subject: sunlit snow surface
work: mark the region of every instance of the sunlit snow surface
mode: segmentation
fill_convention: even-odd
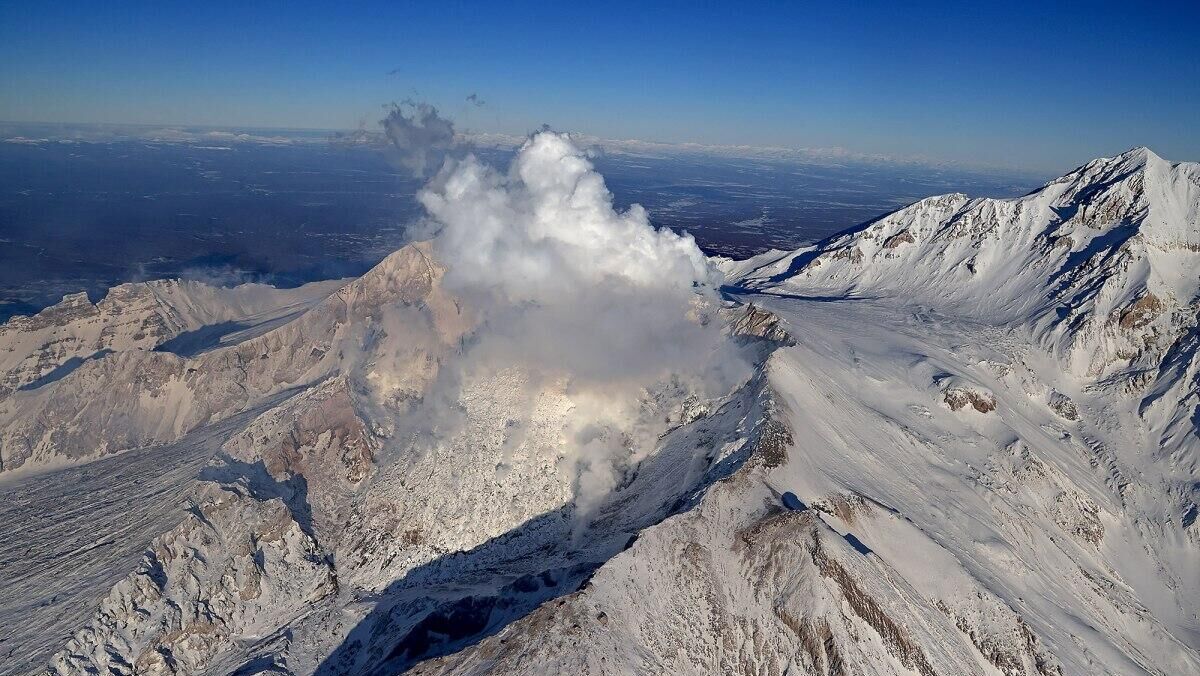
[[[930,650],[954,624],[936,602],[966,617],[971,627],[990,632],[1019,616],[1039,638],[1039,650],[1056,658],[1065,673],[1190,673],[1197,668],[1196,547],[1155,522],[1162,508],[1154,499],[1164,469],[1147,460],[1155,448],[1136,422],[1136,414],[1072,390],[1081,420],[1066,421],[1041,400],[1035,355],[1000,330],[982,323],[950,319],[922,307],[877,300],[820,300],[752,293],[741,298],[780,314],[798,343],[773,355],[767,373],[796,440],[782,465],[754,470],[705,499],[710,505],[650,528],[631,549],[599,568],[590,589],[553,617],[577,618],[549,627],[517,621],[481,646],[505,638],[510,653],[519,649],[550,671],[577,667],[612,647],[618,667],[646,671],[679,667],[666,656],[647,662],[624,650],[629,643],[654,647],[666,608],[700,603],[704,578],[686,574],[682,586],[675,580],[673,549],[691,541],[713,556],[711,573],[728,595],[717,599],[761,628],[780,626],[768,594],[782,594],[776,603],[807,604],[725,556],[741,529],[786,506],[796,518],[818,518],[827,537],[843,536],[844,550],[827,554],[867,566],[853,575],[880,576],[879,603],[900,618],[911,612],[928,624],[905,627],[938,673],[987,673],[986,664],[962,650]],[[9,585],[0,591],[10,647],[27,658],[7,662],[3,673],[19,673],[46,655],[45,636],[61,641],[84,618],[108,584],[128,570],[150,538],[177,520],[187,480],[211,453],[220,430],[204,430],[183,442],[32,477],[10,477],[3,488],[7,522],[34,523],[5,538]],[[556,528],[543,526],[462,558],[441,592],[453,600],[465,584],[484,594],[527,570],[568,570],[571,564],[620,550],[602,530],[592,537],[591,549],[547,549],[528,559]],[[950,410],[942,395],[947,380],[994,394],[997,411]],[[869,640],[852,659],[875,673],[903,672],[904,666]],[[479,668],[477,648],[433,662],[431,671]],[[685,613],[673,617],[670,635],[703,637],[709,628]],[[1136,498],[1125,507],[1109,466],[1113,463],[1136,478]],[[649,505],[671,494],[652,480],[632,492]],[[767,640],[759,655],[790,651],[785,632]],[[571,642],[568,628],[585,616],[591,640]],[[294,645],[288,661],[294,666],[320,663]],[[321,633],[333,629],[316,616],[296,630]],[[902,592],[919,605],[903,610],[885,595]],[[437,591],[400,588],[396,592],[426,598]],[[165,477],[150,468],[165,460],[174,467]],[[1096,525],[1103,529],[1102,541],[1092,541]],[[805,539],[804,530],[778,537]]]
[[[782,350],[771,375],[801,435],[787,465],[770,475],[767,483],[807,501],[849,490],[883,506],[852,525],[835,517],[826,519],[838,532],[850,532],[930,599],[950,594],[969,577],[1019,614],[1064,664],[1064,673],[1133,673],[1152,664],[1178,674],[1199,668],[1200,626],[1195,600],[1200,597],[1200,559],[1194,547],[1154,520],[1171,509],[1162,494],[1181,469],[1153,460],[1158,445],[1137,418],[1134,402],[1118,406],[1058,381],[1079,406],[1079,421],[1067,421],[1046,404],[1039,358],[1003,328],[954,319],[896,301],[811,302],[800,299],[754,297],[787,321],[800,345]],[[996,395],[996,411],[950,410],[943,395],[947,380]],[[1135,475],[1138,486],[1123,496],[1114,475]]]

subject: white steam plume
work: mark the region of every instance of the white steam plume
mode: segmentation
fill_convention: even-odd
[[[441,368],[437,385],[410,419],[419,425],[443,425],[454,419],[453,402],[462,383],[514,369],[525,374],[531,390],[551,384],[564,387],[574,406],[563,424],[564,448],[551,449],[576,486],[576,504],[584,515],[618,483],[623,468],[647,454],[667,425],[661,412],[687,394],[720,395],[745,374],[745,363],[736,358],[713,315],[719,303],[716,289],[721,281],[691,236],[653,228],[639,205],[618,213],[601,176],[566,134],[539,132],[523,145],[505,174],[472,157],[448,161],[418,197],[429,213],[435,257],[447,268],[441,284],[475,313],[475,327],[463,354]]]
[[[603,180],[567,135],[542,131],[523,145],[507,174],[502,174],[472,157],[448,163],[441,173],[418,197],[440,228],[434,240],[435,254],[447,267],[445,285],[487,315],[489,342],[505,342],[508,349],[527,352],[534,363],[588,380],[618,380],[629,375],[641,380],[648,371],[664,375],[695,360],[694,337],[714,332],[695,320],[696,302],[713,299],[720,280],[690,236],[653,228],[640,204],[618,214]],[[541,326],[552,328],[553,332],[529,330]]]

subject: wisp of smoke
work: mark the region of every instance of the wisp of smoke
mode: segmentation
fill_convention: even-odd
[[[407,100],[392,105],[388,114],[380,123],[390,144],[392,155],[396,162],[413,173],[414,177],[423,178],[442,164],[444,158],[455,147],[455,131],[453,123],[439,114],[437,108],[427,103]]]
[[[249,283],[262,281],[262,276],[246,270],[228,265],[217,267],[203,267],[197,266],[185,268],[177,274],[181,279],[200,282],[211,286],[227,288]]]

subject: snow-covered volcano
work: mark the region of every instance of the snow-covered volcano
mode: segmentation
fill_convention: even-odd
[[[506,174],[469,160],[446,169],[422,198],[442,229],[334,292],[315,287],[284,298],[262,289],[235,311],[159,295],[155,336],[101,340],[136,322],[101,319],[85,308],[7,324],[13,387],[0,395],[3,468],[25,467],[0,483],[6,524],[0,605],[5,672],[107,673],[470,673],[1171,674],[1200,672],[1200,442],[1196,435],[1200,164],[1170,164],[1144,149],[1089,164],[1021,199],[976,201],[957,195],[929,198],[813,247],[740,261],[702,261],[690,240],[650,228],[642,211],[614,212],[602,180],[564,137],[545,133],[530,141]],[[239,325],[200,350],[143,350],[223,321]],[[725,274],[724,299],[712,292],[716,267]]]

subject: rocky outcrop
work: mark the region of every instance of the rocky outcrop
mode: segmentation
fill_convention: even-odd
[[[969,407],[980,413],[988,413],[994,411],[997,405],[996,398],[991,393],[980,391],[979,389],[961,386],[952,386],[945,389],[943,393],[943,401],[951,410],[956,411]]]
[[[1079,417],[1079,410],[1070,398],[1058,391],[1052,390],[1048,396],[1047,402],[1050,408],[1060,417],[1068,421],[1076,421]]]
[[[777,316],[750,303],[732,309],[727,312],[729,325],[730,335],[764,339],[778,345],[787,345],[795,343]]]
[[[1163,302],[1152,293],[1148,293],[1136,301],[1120,314],[1119,324],[1122,329],[1131,330],[1141,329],[1154,321],[1162,312],[1164,308]]]
[[[894,249],[903,244],[910,243],[914,243],[915,239],[910,231],[906,230],[891,236],[883,243],[883,249]]]

